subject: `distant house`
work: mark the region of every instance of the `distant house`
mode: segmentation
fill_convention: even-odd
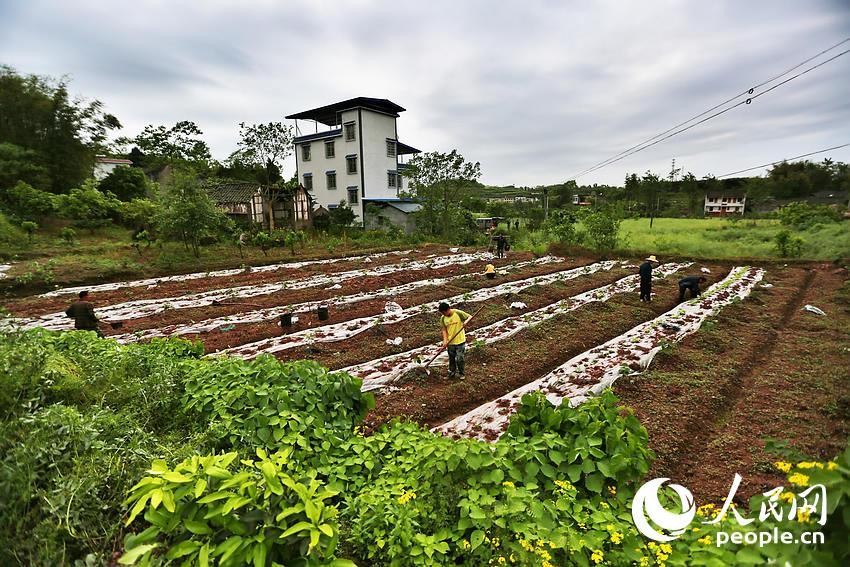
[[[308,192],[300,185],[290,194],[284,192],[272,202],[268,191],[260,184],[247,182],[243,183],[221,183],[207,188],[207,192],[214,202],[232,218],[242,225],[254,223],[262,224],[267,230],[270,226],[269,212],[270,206],[273,211],[274,228],[284,228],[303,229],[312,225],[312,202]]]
[[[132,166],[133,162],[126,159],[119,159],[102,156],[97,156],[94,163],[93,176],[98,181],[102,180],[119,167],[128,167]]]
[[[576,206],[592,206],[592,195],[588,194],[574,194],[572,200],[572,204]]]
[[[415,218],[412,214],[422,209],[422,205],[411,200],[407,199],[371,199],[368,202],[365,212],[366,228],[375,229],[381,228],[388,222],[400,227],[408,234],[414,233],[417,227]]]
[[[745,210],[746,202],[746,196],[744,193],[731,190],[725,190],[718,192],[711,192],[706,194],[704,204],[704,212],[705,216],[718,216],[743,215]]]

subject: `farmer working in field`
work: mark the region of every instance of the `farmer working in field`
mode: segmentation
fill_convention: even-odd
[[[79,292],[79,299],[73,302],[65,312],[67,316],[75,321],[74,325],[76,330],[84,330],[95,331],[99,336],[103,336],[98,327],[99,322],[94,312],[94,307],[92,303],[87,300],[89,294],[86,290]]]
[[[459,309],[453,309],[447,302],[441,302],[438,307],[441,316],[440,321],[443,346],[447,349],[449,358],[449,370],[448,377],[453,379],[456,375],[461,379],[465,378],[465,369],[464,360],[466,337],[465,339],[464,324],[472,315]]]
[[[701,292],[700,288],[700,284],[704,283],[708,280],[703,276],[688,276],[679,280],[679,304],[683,301],[687,290],[690,290],[691,298],[694,298],[699,296]]]
[[[494,279],[496,274],[494,265],[492,264],[487,264],[485,268],[484,274],[487,279]]]
[[[654,254],[645,259],[647,260],[639,266],[640,282],[640,300],[643,301],[650,302],[651,300],[652,274],[653,264],[659,263]]]
[[[495,237],[496,247],[496,252],[497,258],[505,258],[505,252],[507,248],[507,240],[505,236],[500,234]]]

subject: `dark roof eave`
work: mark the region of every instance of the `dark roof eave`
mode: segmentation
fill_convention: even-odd
[[[364,108],[392,115],[397,117],[399,113],[406,110],[402,107],[386,99],[382,99],[366,97],[356,97],[354,98],[286,116],[287,119],[305,119],[317,121],[327,125],[332,126],[337,124],[337,114],[342,111],[357,108]]]
[[[418,149],[406,144],[401,142],[397,142],[397,154],[400,155],[417,154],[422,152]]]

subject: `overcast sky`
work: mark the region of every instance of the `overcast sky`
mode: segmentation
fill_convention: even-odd
[[[533,1],[512,2],[443,0],[275,1],[92,1],[0,0],[0,61],[23,72],[71,77],[73,92],[102,100],[124,125],[121,135],[135,135],[147,124],[170,124],[183,119],[198,123],[218,160],[235,150],[239,122],[283,121],[285,115],[356,96],[387,98],[406,108],[397,125],[402,141],[426,151],[458,149],[467,158],[481,162],[484,183],[527,185],[557,183],[782,71],[850,36],[850,0],[682,1]],[[699,176],[724,173],[850,142],[850,53],[724,115],[651,148],[579,179],[579,183],[620,183],[628,172],[669,172],[671,160]],[[850,163],[850,147],[812,158],[830,157]],[[850,41],[829,54],[850,48]]]

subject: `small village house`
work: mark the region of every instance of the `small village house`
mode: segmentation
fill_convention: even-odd
[[[710,192],[705,195],[704,208],[704,212],[705,216],[719,216],[742,215],[744,214],[746,203],[746,195],[742,192],[731,190],[724,190],[716,192]]]
[[[285,228],[300,230],[312,226],[312,204],[310,196],[302,186],[290,191],[269,189],[257,183],[242,182],[244,183],[225,183],[207,187],[207,193],[216,204],[238,223],[245,226],[255,223],[261,224],[264,229]]]
[[[97,156],[94,163],[93,176],[97,181],[104,179],[118,167],[128,167],[132,166],[133,162],[127,159],[120,159],[103,156]]]

